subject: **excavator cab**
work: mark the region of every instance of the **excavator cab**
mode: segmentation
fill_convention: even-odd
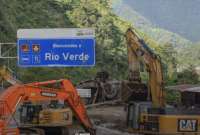
[[[20,124],[39,124],[39,114],[42,109],[42,105],[36,105],[35,103],[35,105],[31,103],[24,103],[24,104],[20,106],[19,110],[20,120]]]
[[[64,107],[64,105],[63,104],[59,104],[57,100],[51,100],[50,103],[36,103],[26,102],[21,105],[20,106],[19,111],[20,119],[19,124],[20,124],[19,128],[23,130],[25,126],[26,127],[30,127],[29,126],[41,129],[45,132],[44,133],[49,135],[50,134],[49,132],[59,135],[65,135],[68,131],[67,132],[67,127],[72,127],[73,122],[72,124],[73,117],[72,110],[68,107]],[[47,129],[46,131],[47,127],[51,127],[51,130]]]

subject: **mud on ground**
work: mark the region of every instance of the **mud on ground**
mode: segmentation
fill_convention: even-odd
[[[104,106],[89,108],[88,110],[88,114],[90,118],[94,124],[97,130],[97,135],[135,135],[130,133],[126,132],[126,111],[124,106],[122,105],[102,105]]]

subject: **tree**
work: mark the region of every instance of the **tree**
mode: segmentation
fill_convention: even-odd
[[[182,71],[183,72],[178,73],[177,77],[178,81],[178,83],[180,83],[183,84],[181,83],[188,84],[195,84],[200,83],[199,79],[199,75],[197,74],[195,70],[195,66],[191,65],[190,66],[189,68]]]
[[[164,46],[159,46],[159,48],[157,48],[157,51],[161,57],[161,59],[163,63],[163,67],[165,75],[165,79],[166,83],[173,83],[173,81],[177,80],[177,53],[172,44],[168,43],[166,44],[162,45]]]

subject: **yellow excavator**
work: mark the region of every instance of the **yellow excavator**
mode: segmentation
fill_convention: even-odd
[[[18,80],[9,68],[8,68],[4,65],[5,66],[1,66],[0,69],[0,82],[2,82],[4,80],[8,82],[13,85],[17,84],[21,84],[21,81]]]
[[[135,94],[134,98],[129,98],[128,102],[128,106],[127,123],[129,128],[131,132],[146,134],[151,134],[156,135],[154,134],[167,135],[200,135],[200,112],[194,110],[198,108],[187,109],[187,111],[183,106],[178,108],[173,106],[167,105],[165,101],[164,84],[162,66],[161,62],[161,58],[157,55],[154,52],[137,33],[133,28],[129,28],[126,33],[127,46],[128,50],[129,72],[129,81],[123,84],[127,95],[131,95],[130,91]],[[141,80],[140,75],[140,61],[144,64],[149,77],[148,78],[148,89],[146,90]],[[134,83],[138,84],[136,88],[132,88],[135,86],[128,87]],[[127,88],[129,89],[129,93],[127,92]],[[141,95],[143,92],[143,98]]]

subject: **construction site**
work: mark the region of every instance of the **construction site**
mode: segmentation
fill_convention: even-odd
[[[177,34],[170,34],[163,29],[161,30],[152,25],[150,30],[150,22],[147,26],[147,20],[142,17],[138,17],[135,11],[131,11],[122,17],[123,13],[131,9],[130,5],[125,8],[123,1],[96,1],[88,0],[68,1],[60,0],[40,2],[28,1],[14,2],[8,6],[5,1],[0,1],[0,135],[200,135],[200,93],[199,46],[190,44],[188,40],[184,40]],[[134,25],[125,19],[136,15]],[[4,15],[3,10],[8,11],[10,16]],[[28,19],[30,15],[31,20],[21,21],[24,19]],[[156,40],[159,36],[160,40]]]
[[[0,114],[1,118],[0,125],[2,135],[18,134],[59,135],[72,134],[109,135],[150,134],[164,134],[162,135],[179,134],[183,135],[190,134],[199,135],[199,126],[198,121],[200,121],[199,104],[199,94],[200,88],[198,85],[194,86],[189,86],[165,87],[163,84],[163,75],[161,63],[161,59],[152,50],[138,34],[131,28],[127,30],[126,35],[128,58],[128,80],[112,80],[107,71],[98,72],[95,77],[88,80],[83,80],[75,86],[67,79],[53,80],[49,80],[42,82],[34,82],[25,84],[17,78],[9,68],[2,66],[0,71],[2,86],[0,98]],[[180,92],[182,103],[178,105],[172,104],[168,104],[165,99],[165,93],[164,89]],[[148,85],[142,81],[140,71],[140,64],[141,60],[146,65],[146,69],[149,75]]]

